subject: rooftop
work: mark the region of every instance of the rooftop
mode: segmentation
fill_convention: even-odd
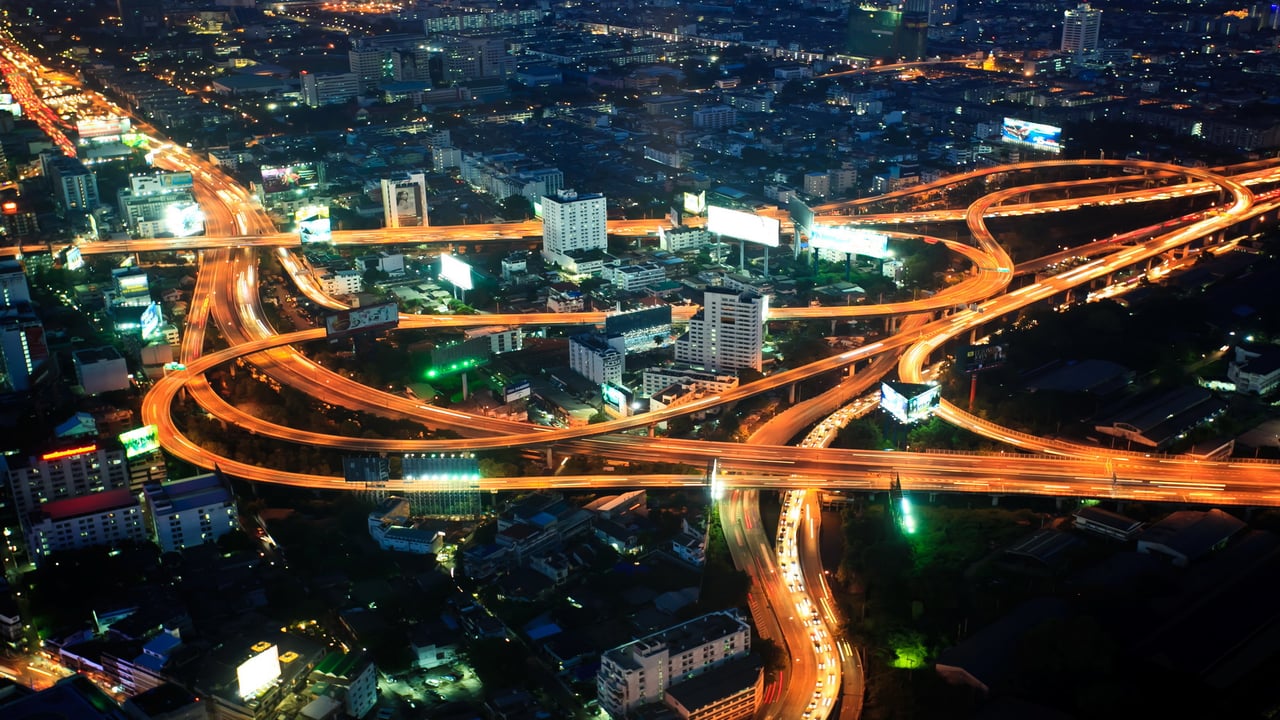
[[[95,493],[88,495],[49,502],[40,506],[39,512],[55,522],[73,518],[137,506],[137,500],[127,488]]]
[[[222,505],[233,501],[233,496],[216,473],[208,473],[203,475],[196,476],[167,483],[150,483],[146,486],[145,491],[152,504],[158,511],[169,512],[181,512],[198,508]]]

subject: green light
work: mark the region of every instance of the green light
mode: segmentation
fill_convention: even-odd
[[[427,370],[426,376],[429,378],[434,378],[438,376],[438,371],[433,368]]]

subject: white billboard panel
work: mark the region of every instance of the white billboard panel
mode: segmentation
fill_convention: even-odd
[[[683,192],[683,206],[684,212],[693,215],[702,215],[706,210],[706,191],[695,192]]]
[[[814,226],[809,243],[812,248],[833,250],[839,252],[882,258],[889,257],[887,245],[888,239],[887,235],[869,230],[835,226]]]
[[[463,290],[471,290],[473,286],[471,266],[452,255],[441,253],[440,258],[441,267],[439,277],[451,283],[456,287]]]
[[[326,335],[332,337],[365,330],[395,327],[398,323],[397,305],[393,303],[385,303],[376,305],[346,310],[325,317]]]
[[[734,210],[717,206],[707,206],[707,228],[710,232],[728,237],[773,247],[779,247],[780,222],[776,219],[760,216],[752,213]]]
[[[1014,118],[1004,117],[1001,133],[1002,140],[1007,143],[1026,145],[1056,153],[1062,150],[1061,142],[1062,128],[1054,126],[1026,121]]]
[[[165,225],[167,232],[176,238],[187,237],[204,232],[205,215],[197,203],[175,203],[168,205],[165,209]]]
[[[240,697],[245,699],[253,697],[270,687],[280,677],[281,671],[277,645],[273,645],[243,663],[236,668]]]

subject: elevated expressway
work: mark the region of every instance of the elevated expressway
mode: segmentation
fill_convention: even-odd
[[[682,414],[733,401],[914,344],[925,339],[956,334],[957,320],[978,313],[962,313],[931,322],[912,336],[902,334],[692,404],[668,411],[567,430],[537,430],[523,424],[506,436],[446,440],[346,439],[250,422],[245,427],[258,434],[325,447],[369,451],[440,451],[557,444],[576,450],[600,451],[613,457],[652,458],[655,444],[667,456],[696,464],[714,457],[723,457],[726,483],[784,486],[793,478],[765,479],[762,475],[797,469],[819,473],[800,481],[830,482],[833,472],[848,476],[849,464],[838,462],[839,471],[800,449],[778,449],[779,456],[762,458],[764,448],[757,447],[744,454],[740,446],[653,439],[626,435],[586,438],[645,426]],[[234,465],[228,458],[215,458],[180,436],[167,414],[168,403],[180,387],[205,370],[240,356],[322,337],[323,330],[311,330],[255,340],[196,360],[188,369],[158,382],[144,405],[144,419],[159,424],[165,447],[191,462],[273,482],[335,489],[352,487],[339,478],[311,476]],[[1238,182],[1221,180],[1237,199],[1231,209],[1165,236],[1161,241],[1128,248],[1096,263],[1089,273],[1069,272],[1045,287],[1060,291],[1223,228],[1245,217],[1252,201],[1250,192]],[[463,326],[469,324],[549,324],[557,322],[598,322],[601,318],[590,315],[535,314],[531,316],[403,317],[405,327]],[[901,304],[895,308],[878,307],[799,309],[795,317],[869,316],[924,311],[926,307]],[[967,218],[975,238],[986,248],[1000,252],[982,221],[983,211],[1006,197],[996,193],[971,206]],[[419,404],[418,415],[472,426],[472,432],[497,430],[496,422]],[[1012,311],[1042,298],[1023,289],[994,300],[984,308],[986,321],[1000,313]],[[858,458],[862,476],[904,466],[907,454],[894,453],[887,457]],[[979,269],[977,277],[983,284],[980,297],[991,297],[1011,274]],[[1106,478],[1112,474],[1092,467],[1088,470],[1063,470],[1055,476]],[[1009,477],[999,491],[1036,487],[1037,479]],[[1210,172],[1193,169],[1175,169],[1180,172],[1218,181]],[[1005,459],[1006,474],[1013,470],[1030,459]],[[329,398],[311,374],[311,387],[321,400]],[[958,300],[946,297],[932,309],[954,307]],[[1007,255],[996,261],[993,254],[992,266],[1008,268]],[[1129,166],[1123,161],[1091,161],[1091,164]],[[1027,469],[1028,474],[1043,478],[1045,468]],[[193,302],[194,322],[205,304]],[[517,487],[513,480],[503,480],[502,487]],[[783,309],[770,319],[789,317]],[[1257,466],[1242,476],[1258,475]],[[923,473],[937,461],[917,469]],[[864,480],[849,486],[869,486]],[[359,390],[368,397],[368,387]],[[1096,488],[1082,494],[1097,494]]]

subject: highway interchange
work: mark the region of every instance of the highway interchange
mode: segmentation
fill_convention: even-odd
[[[170,410],[183,393],[212,416],[263,437],[311,446],[366,452],[466,451],[534,445],[633,461],[665,460],[716,468],[713,485],[732,554],[756,582],[752,605],[769,608],[756,621],[765,637],[775,632],[788,651],[790,677],[769,704],[768,717],[825,717],[841,691],[861,697],[856,653],[835,635],[839,625],[816,551],[816,487],[882,492],[895,476],[905,490],[1150,499],[1221,504],[1280,505],[1280,464],[1213,461],[1115,451],[1029,436],[979,419],[946,402],[937,413],[952,422],[1025,451],[994,454],[892,453],[827,449],[835,416],[868,406],[861,397],[895,366],[903,381],[921,382],[946,341],[979,331],[992,320],[1159,258],[1201,239],[1220,237],[1234,224],[1277,213],[1275,192],[1254,193],[1249,186],[1280,183],[1277,164],[1267,161],[1210,170],[1128,160],[1050,161],[984,169],[885,196],[818,207],[819,223],[910,224],[964,220],[973,244],[903,232],[896,237],[944,243],[971,267],[965,280],[923,300],[870,306],[772,309],[769,321],[881,317],[898,319],[896,335],[684,406],[580,428],[552,429],[467,415],[364,386],[307,358],[296,346],[325,336],[322,328],[277,334],[261,313],[256,272],[261,249],[273,249],[302,292],[325,307],[338,308],[295,256],[296,236],[279,233],[249,193],[209,164],[168,143],[155,144],[157,166],[192,170],[207,219],[205,238],[94,242],[81,246],[86,254],[199,248],[202,255],[179,356],[186,369],[169,374],[149,391],[143,406],[143,422],[157,424],[164,449],[183,460],[251,480],[327,490],[365,489],[338,477],[263,468],[213,454],[183,435]],[[321,402],[453,430],[464,437],[449,440],[369,439],[323,435],[267,423],[227,403],[210,385],[204,373],[240,358]],[[1222,200],[1210,210],[1096,243],[1016,266],[985,224],[989,217],[1042,213],[1215,192]],[[763,425],[746,445],[649,437],[631,433],[677,416],[707,410],[844,367],[853,371],[831,391],[796,404]],[[541,234],[538,222],[334,233],[335,244],[478,244],[527,239]],[[480,479],[483,490],[707,486],[707,474],[609,474]],[[972,180],[997,176],[1022,183],[985,195],[963,208],[869,214],[862,211],[872,204],[930,196]],[[401,316],[401,328],[602,323],[603,313]],[[785,491],[783,514],[773,548],[754,496],[760,489]],[[1092,171],[1146,173],[1037,183],[1038,172],[1074,166]],[[1006,292],[1015,275],[1052,272],[1055,263],[1079,256],[1095,259]],[[656,221],[611,222],[614,234],[639,235],[656,232]],[[202,354],[209,322],[216,323],[228,347]],[[815,423],[819,428],[799,447],[785,444]],[[384,486],[393,492],[423,488],[394,479]],[[857,702],[844,702],[841,716],[857,717]],[[41,115],[53,131],[57,116]],[[678,308],[678,321],[694,309]],[[1134,185],[1157,180],[1156,188]]]

